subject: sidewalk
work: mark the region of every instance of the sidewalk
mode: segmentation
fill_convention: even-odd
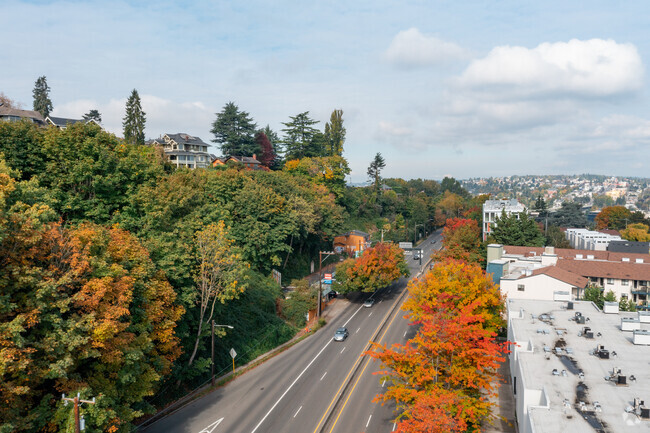
[[[497,391],[498,395],[491,399],[496,405],[494,410],[494,414],[498,419],[494,420],[494,424],[483,425],[481,431],[485,433],[513,433],[517,432],[514,418],[515,410],[515,401],[510,377],[509,364],[509,359],[506,355],[506,360],[500,366],[498,372],[503,381],[500,385]]]

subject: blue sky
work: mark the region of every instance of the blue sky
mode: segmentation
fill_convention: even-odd
[[[344,152],[352,167],[351,182],[366,180],[366,168],[377,151],[387,160],[384,177],[427,178],[554,174],[590,173],[650,177],[650,101],[647,72],[650,53],[649,3],[642,1],[381,1],[249,1],[245,2],[203,1],[4,1],[0,14],[0,92],[31,109],[34,81],[43,74],[47,77],[56,116],[78,118],[92,108],[100,109],[106,129],[120,135],[126,98],[134,87],[139,91],[147,117],[146,136],[153,139],[164,133],[187,132],[209,142],[211,124],[225,103],[232,100],[261,126],[269,125],[278,132],[289,117],[308,110],[322,128],[333,109],[343,109],[347,136]]]

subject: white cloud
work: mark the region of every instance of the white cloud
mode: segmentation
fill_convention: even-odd
[[[620,44],[612,40],[593,39],[585,41],[574,39],[567,42],[543,43],[532,49],[516,46],[497,46],[485,57],[472,62],[457,81],[458,87],[482,93],[487,96],[502,98],[561,97],[611,97],[639,90],[643,83],[644,70],[642,61],[636,47],[631,44]]]
[[[412,28],[400,32],[394,37],[386,51],[385,56],[388,61],[398,66],[405,67],[414,67],[445,63],[450,61],[464,58],[467,54],[466,51],[456,44],[442,40],[436,37],[422,34],[417,28]]]
[[[378,126],[380,133],[392,136],[399,137],[403,137],[411,135],[413,131],[409,127],[397,125],[393,123],[384,121],[380,121]]]

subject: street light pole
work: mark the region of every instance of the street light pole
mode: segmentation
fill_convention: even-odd
[[[215,327],[226,327],[230,329],[234,329],[234,327],[229,325],[215,325],[214,318],[211,322],[211,349],[211,385],[215,387],[215,372],[214,374],[215,358],[214,350],[215,342]]]

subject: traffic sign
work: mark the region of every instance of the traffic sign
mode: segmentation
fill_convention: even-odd
[[[409,249],[414,247],[413,246],[412,242],[399,242],[399,248],[405,249]]]
[[[237,355],[237,354],[234,348],[231,348],[229,354],[230,352],[231,357],[234,359]]]

